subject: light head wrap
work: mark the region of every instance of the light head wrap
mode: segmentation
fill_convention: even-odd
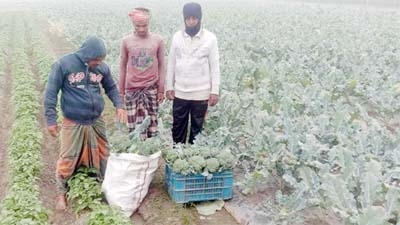
[[[134,24],[139,24],[148,23],[149,17],[150,17],[149,14],[148,10],[144,8],[136,8],[130,12],[128,14]]]

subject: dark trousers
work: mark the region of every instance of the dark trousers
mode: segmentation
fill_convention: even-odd
[[[180,99],[175,97],[173,101],[173,124],[172,131],[173,139],[174,143],[186,143],[187,135],[188,131],[189,117],[190,119],[190,126],[189,143],[192,145],[196,135],[200,133],[203,128],[203,125],[208,106],[208,100],[202,100],[199,101],[195,100],[188,100]]]

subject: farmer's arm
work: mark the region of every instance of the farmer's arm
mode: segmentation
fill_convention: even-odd
[[[57,107],[58,94],[61,88],[63,81],[63,76],[61,66],[59,62],[55,62],[52,66],[48,81],[46,86],[44,104],[44,111],[47,124],[48,130],[53,137],[57,136],[59,129],[57,123],[57,114],[56,105]]]

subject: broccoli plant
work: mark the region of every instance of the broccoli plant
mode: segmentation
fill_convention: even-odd
[[[142,123],[137,125],[133,131],[129,134],[120,127],[114,132],[109,136],[109,141],[112,152],[117,153],[133,153],[141,155],[148,156],[155,153],[159,151],[166,146],[166,141],[163,140],[158,136],[150,138],[145,138],[144,133],[147,129],[150,124],[150,117],[146,117]]]
[[[113,153],[120,153],[127,152],[129,148],[131,145],[131,140],[129,139],[129,135],[121,129],[118,129],[112,133],[109,137],[109,146]]]

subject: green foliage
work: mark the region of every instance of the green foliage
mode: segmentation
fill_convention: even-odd
[[[70,188],[67,194],[68,201],[72,203],[75,213],[79,214],[85,211],[91,211],[90,216],[88,220],[88,225],[120,225],[131,224],[130,219],[122,214],[120,210],[113,208],[102,203],[102,198],[103,198],[100,185],[96,180],[97,174],[95,168],[80,167],[78,170],[68,182],[69,188]]]
[[[233,155],[230,150],[226,149],[224,149],[217,155],[216,156],[217,160],[218,159],[220,167],[222,167],[224,169],[232,169],[234,166],[235,161],[235,157]]]
[[[119,210],[106,206],[102,205],[96,207],[94,211],[91,213],[88,221],[88,225],[128,225],[132,224],[129,218],[129,217],[124,216]]]
[[[398,115],[400,111],[399,90],[399,45],[398,12],[391,9],[374,9],[367,7],[339,7],[335,5],[263,3],[256,1],[250,3],[238,2],[227,9],[223,2],[213,1],[206,10],[211,16],[203,24],[212,31],[217,31],[222,75],[220,100],[216,107],[210,107],[204,131],[207,135],[204,146],[213,146],[187,153],[175,148],[179,154],[167,155],[166,159],[172,163],[178,159],[185,159],[201,154],[205,159],[216,156],[211,149],[221,150],[228,146],[236,158],[247,180],[241,183],[255,187],[273,175],[281,189],[274,211],[288,218],[308,207],[318,207],[322,210],[336,211],[349,224],[385,223],[390,220],[394,224],[399,222],[398,210],[393,210],[399,201],[396,192],[400,178],[397,171],[400,165]],[[126,15],[126,4],[115,4],[107,1],[99,2],[98,14],[107,15],[106,24],[103,17],[81,15],[83,19],[77,19],[76,10],[90,12],[87,5],[55,1],[35,4],[38,9],[63,26],[66,35],[78,46],[89,34],[97,33],[106,39],[109,53],[107,58],[114,72],[118,69],[120,34],[132,31],[131,22],[121,15]],[[140,1],[149,5],[153,12],[152,31],[169,38],[181,22],[180,10],[168,10],[181,7],[181,1],[147,1]],[[17,52],[16,56],[24,66],[28,60]],[[23,40],[24,32],[18,32],[17,39]],[[166,46],[171,45],[166,37]],[[235,32],[239,26],[242,32]],[[164,113],[159,117],[168,118]],[[256,17],[261,22],[254,23]],[[119,31],[114,30],[117,23]]]
[[[101,188],[96,179],[97,174],[95,169],[92,168],[80,167],[77,172],[72,178],[68,180],[69,192],[68,190],[67,197],[68,201],[72,203],[75,213],[79,214],[84,210],[92,210],[99,205],[102,199],[102,195]]]
[[[33,188],[31,187],[27,189],[22,189],[14,190],[11,194],[7,196],[2,205],[1,219],[0,223],[1,225],[16,224],[28,224],[43,225],[47,224],[48,216],[48,210],[44,209],[42,205],[37,203],[41,201],[38,197],[38,187]],[[32,186],[32,184],[28,184],[28,185]]]
[[[133,131],[129,134],[125,132],[123,128],[120,127],[109,136],[109,139],[111,150],[116,153],[133,153],[141,155],[148,156],[160,151],[162,149],[167,145],[164,140],[163,140],[158,136],[150,138],[144,138],[145,134],[150,123],[150,117],[146,117],[142,123],[137,125]]]
[[[117,153],[122,153],[127,152],[131,144],[131,141],[127,132],[125,132],[121,129],[118,129],[111,133],[111,134],[108,138],[111,151]]]
[[[21,34],[14,41],[16,47],[13,51],[13,57],[9,59],[12,62],[11,67],[13,77],[12,82],[7,84],[12,86],[11,107],[13,123],[10,136],[7,144],[9,169],[9,189],[7,192],[7,196],[2,203],[0,215],[0,224],[4,225],[13,224],[21,225],[30,224],[40,225],[48,224],[48,211],[42,206],[42,202],[39,198],[39,188],[36,183],[38,179],[42,167],[41,158],[41,154],[42,133],[37,129],[39,126],[37,119],[39,104],[39,94],[35,86],[35,80],[31,71],[27,53],[24,48],[28,46],[24,39],[25,35]],[[19,20],[15,25],[15,30],[25,26]]]
[[[129,152],[138,154],[140,155],[149,156],[153,154],[162,150],[166,145],[160,138],[156,136],[157,137],[147,138],[145,140],[134,142],[132,144],[128,150]]]

